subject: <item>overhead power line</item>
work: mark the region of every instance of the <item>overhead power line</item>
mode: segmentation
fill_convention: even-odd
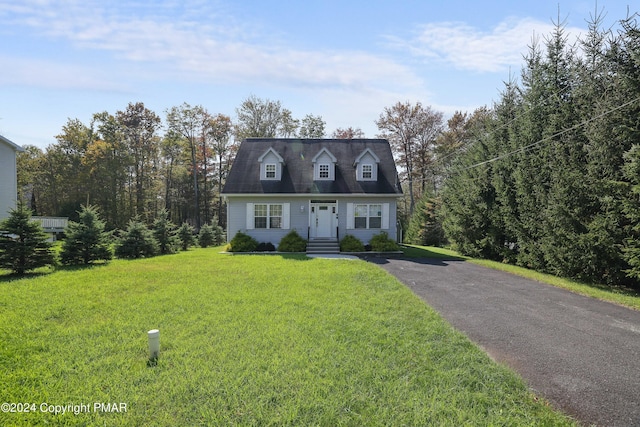
[[[636,102],[640,101],[640,96],[632,100],[624,103],[616,107],[594,116],[571,127],[560,131],[550,136],[541,139],[518,149],[499,155],[495,157],[472,165],[453,172],[460,172],[497,161],[515,154],[527,151],[543,143],[554,139],[564,134],[575,130],[588,124],[593,121],[606,116],[614,112],[624,108]]]

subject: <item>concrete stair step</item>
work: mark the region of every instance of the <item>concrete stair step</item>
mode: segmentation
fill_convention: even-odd
[[[313,240],[308,242],[307,247],[307,253],[312,254],[335,254],[340,253],[339,243],[335,240]]]

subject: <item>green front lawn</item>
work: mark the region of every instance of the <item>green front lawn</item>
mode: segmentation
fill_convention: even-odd
[[[363,261],[309,259],[303,256],[231,256],[219,254],[219,247],[136,261],[113,261],[109,265],[77,270],[64,270],[17,280],[0,275],[0,402],[36,404],[35,413],[0,413],[0,425],[319,425],[323,426],[478,425],[566,425],[572,423],[531,394],[521,379],[504,367],[494,364],[484,353],[444,322],[437,314],[385,271]],[[146,331],[160,328],[161,352],[157,365],[148,362]],[[79,415],[42,413],[42,405],[75,405]],[[126,404],[126,412],[94,412],[94,402],[107,403]]]

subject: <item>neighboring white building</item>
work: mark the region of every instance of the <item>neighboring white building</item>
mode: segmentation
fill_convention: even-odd
[[[16,207],[17,197],[17,175],[16,156],[17,152],[21,152],[25,150],[0,134],[0,219],[8,217],[8,211]]]

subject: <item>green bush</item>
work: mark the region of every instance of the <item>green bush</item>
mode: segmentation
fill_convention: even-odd
[[[228,252],[252,252],[256,250],[258,246],[257,240],[246,234],[238,231],[231,241],[228,246]]]
[[[303,238],[294,230],[293,230],[284,237],[281,240],[278,247],[278,251],[283,252],[302,252],[306,251],[307,241]]]
[[[378,252],[384,252],[395,251],[399,250],[399,246],[394,240],[390,239],[386,232],[382,232],[376,235],[371,238],[370,243],[372,250]]]
[[[256,249],[257,252],[272,252],[276,250],[275,246],[272,243],[268,242],[261,242],[263,243],[259,243],[258,247]]]
[[[346,235],[340,242],[340,248],[341,252],[364,252],[365,249],[363,243],[353,235]]]

